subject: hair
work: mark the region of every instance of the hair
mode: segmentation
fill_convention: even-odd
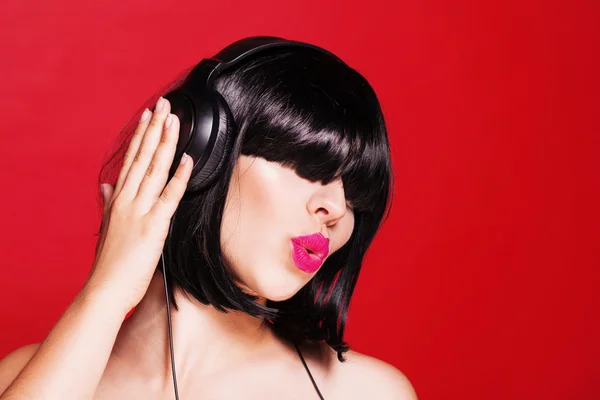
[[[235,123],[236,134],[230,157],[226,160],[222,173],[203,191],[184,195],[172,220],[173,227],[165,248],[166,278],[172,303],[177,308],[172,287],[178,287],[201,302],[224,312],[234,310],[265,319],[279,336],[294,341],[325,342],[336,351],[339,361],[345,361],[344,354],[350,348],[343,338],[349,306],[365,254],[383,220],[387,218],[391,203],[393,179],[387,132],[381,108],[374,90],[362,75],[334,57],[309,48],[281,47],[256,53],[221,74],[215,82],[215,89],[227,101]],[[355,213],[355,224],[350,238],[345,245],[329,256],[314,277],[291,298],[281,301],[268,300],[266,306],[257,304],[254,297],[237,286],[225,265],[220,246],[220,231],[226,197],[232,172],[238,158],[241,154],[260,157],[293,169],[300,177],[325,184],[341,177],[346,197]],[[123,162],[123,157],[143,109],[152,107],[158,98],[182,85],[193,65],[178,75],[173,81],[147,101],[121,131],[100,172],[99,183],[115,183]],[[195,183],[192,178],[187,187],[193,187]],[[162,273],[160,262],[156,269]]]

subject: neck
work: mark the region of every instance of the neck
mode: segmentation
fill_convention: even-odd
[[[171,316],[175,364],[178,383],[183,383],[190,371],[194,370],[196,375],[208,365],[211,372],[232,365],[257,352],[265,349],[273,335],[267,322],[238,311],[221,312],[210,306],[204,305],[191,296],[186,296],[180,289],[175,289],[174,294],[179,310],[171,309]],[[156,273],[152,279],[147,292],[130,317],[123,324],[115,343],[113,351],[117,359],[133,363],[136,371],[142,374],[161,388],[168,390],[172,384],[167,315],[163,278],[161,274]],[[261,298],[262,305],[267,301]]]

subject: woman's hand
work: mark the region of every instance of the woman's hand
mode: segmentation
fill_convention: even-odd
[[[124,162],[114,189],[108,184],[103,184],[104,211],[100,234],[96,248],[96,257],[84,289],[88,294],[100,291],[105,294],[108,290],[110,296],[123,302],[123,306],[130,309],[137,305],[146,292],[160,257],[169,229],[170,221],[186,189],[192,168],[191,158],[185,154],[173,177],[167,184],[168,174],[173,161],[179,133],[179,121],[176,115],[170,113],[170,103],[161,96],[153,113],[146,109],[142,116],[124,158]]]
[[[192,168],[191,159],[185,158],[172,179],[166,184],[178,140],[179,121],[174,115],[169,118],[170,124],[165,123],[170,112],[170,105],[165,99],[158,103],[153,114],[146,110],[146,119],[142,118],[128,148],[120,174],[113,190],[110,186],[103,195],[105,203],[102,226],[92,270],[84,287],[49,333],[47,337],[35,351],[28,350],[20,352],[18,363],[14,362],[15,356],[0,363],[0,390],[8,386],[1,399],[89,399],[93,398],[110,356],[117,336],[127,312],[141,300],[147,290],[162,251],[172,217],[186,189]]]

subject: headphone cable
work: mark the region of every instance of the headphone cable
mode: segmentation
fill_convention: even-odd
[[[173,347],[172,326],[170,308],[169,295],[167,283],[165,262],[164,259],[164,249],[161,254],[162,268],[164,280],[165,294],[167,310],[168,328],[170,351],[171,362],[175,399],[179,400],[178,389],[177,384],[175,364]],[[170,222],[169,233],[169,239],[172,231],[174,215]]]

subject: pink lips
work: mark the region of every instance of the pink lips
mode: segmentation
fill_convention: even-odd
[[[294,262],[298,268],[307,273],[312,273],[319,269],[329,252],[329,239],[325,237],[320,233],[314,233],[316,234],[305,235],[292,238],[291,241],[293,246],[292,257]]]

